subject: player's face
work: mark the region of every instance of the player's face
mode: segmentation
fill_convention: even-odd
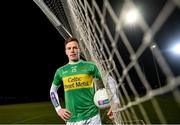
[[[80,49],[78,43],[76,41],[72,41],[66,44],[66,49],[65,47],[66,51],[66,55],[68,56],[70,62],[71,61],[78,61],[80,58]]]

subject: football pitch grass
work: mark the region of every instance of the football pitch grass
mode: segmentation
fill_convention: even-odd
[[[52,105],[51,102],[38,102],[34,103],[14,104],[4,105],[0,105],[0,124],[65,124],[63,120],[59,118]],[[165,117],[165,118],[169,124],[180,124],[180,108],[179,104],[177,104],[172,97],[173,96],[164,96],[156,98],[161,109],[162,110]],[[152,106],[152,103],[148,101],[142,104],[152,124],[157,124],[159,123],[158,118]],[[102,110],[102,119],[103,123],[111,123],[107,116],[106,117],[107,110]],[[143,118],[140,111],[139,110],[138,106],[135,106],[134,109],[139,120],[143,120]]]
[[[37,103],[32,103],[16,104],[4,105],[0,106],[0,123],[3,124],[59,124],[64,123],[57,115],[54,109],[53,108],[52,104],[49,102],[41,102]]]

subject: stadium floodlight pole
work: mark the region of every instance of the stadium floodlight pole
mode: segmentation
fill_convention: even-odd
[[[154,42],[151,47],[152,54],[153,58],[153,62],[154,64],[157,77],[160,89],[161,87],[161,81],[160,80],[158,71],[156,62],[155,61],[154,52],[154,48],[155,50],[157,46]]]
[[[68,31],[57,18],[51,11],[43,1],[44,0],[33,0],[39,7],[44,13],[52,23],[59,32],[63,37],[64,39],[68,38],[64,35],[67,34],[65,35],[68,35],[68,37],[72,37],[72,36]],[[66,34],[63,34],[62,31],[63,30],[65,33]],[[60,29],[60,28],[63,29],[61,30]]]

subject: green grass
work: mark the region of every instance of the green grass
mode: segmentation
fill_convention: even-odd
[[[0,106],[0,123],[9,124],[62,124],[64,123],[63,120],[58,117],[56,112],[55,112],[54,108],[50,102],[41,102],[39,103],[33,103],[21,104],[3,105]]]
[[[64,121],[60,118],[58,116],[54,109],[53,105],[49,102],[40,102],[38,103],[31,103],[19,104],[5,105],[1,105],[0,108],[0,123],[3,124],[64,124]],[[167,123],[171,124],[180,123],[180,105],[174,100],[173,96],[166,95],[164,96],[156,97],[156,99],[164,115],[167,122]],[[148,102],[142,103],[142,104],[149,119],[151,123],[155,124],[159,124],[160,122],[158,117],[150,101],[146,101]],[[134,109],[139,120],[143,120],[146,124],[147,123],[144,118],[138,106],[133,106]],[[107,124],[113,123],[107,118],[106,114],[108,110],[103,110],[101,111],[102,121],[104,123],[109,123]],[[133,114],[130,115],[132,115],[131,117],[133,118]]]
[[[51,103],[52,102],[41,102],[37,103],[31,103],[19,104],[1,105],[0,108],[0,124],[64,124],[64,121],[60,118],[58,116],[54,109],[54,108]],[[107,119],[106,114],[108,110],[103,110],[105,111],[101,111],[103,116],[103,123],[111,123],[110,120]]]
[[[64,121],[59,117],[58,116],[54,109],[54,108],[51,103],[52,102],[41,102],[37,103],[31,103],[19,104],[1,105],[0,108],[0,124],[64,124]],[[103,123],[110,123],[110,120],[108,120],[105,114],[106,112],[107,114],[107,110],[103,110],[105,111],[100,111],[102,112],[104,116],[103,117]]]
[[[155,97],[154,98],[158,104],[159,106],[159,108],[157,109],[155,109],[151,101],[151,100],[141,103],[141,107],[142,105],[144,109],[147,116],[148,117],[151,124],[159,124],[163,123],[172,124],[179,124],[180,122],[180,104],[177,103],[172,95],[168,94],[167,95],[163,95]],[[134,110],[139,121],[143,120],[145,124],[146,123],[148,122],[144,119],[144,115],[141,111],[138,105],[132,107]],[[159,120],[160,119],[158,114],[157,113],[159,109],[160,109],[164,117],[165,121],[164,123]],[[125,121],[127,122],[131,122],[133,121],[133,117],[135,116],[128,108],[128,113],[129,111],[130,115],[132,121]],[[124,111],[123,113],[125,113]],[[153,101],[153,98],[152,100]]]

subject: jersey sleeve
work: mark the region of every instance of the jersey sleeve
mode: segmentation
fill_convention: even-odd
[[[55,74],[54,77],[52,84],[56,85],[57,86],[61,86],[62,82],[62,78],[60,69],[58,69]]]
[[[99,70],[95,64],[93,64],[93,77],[97,79],[101,79],[101,76]]]

